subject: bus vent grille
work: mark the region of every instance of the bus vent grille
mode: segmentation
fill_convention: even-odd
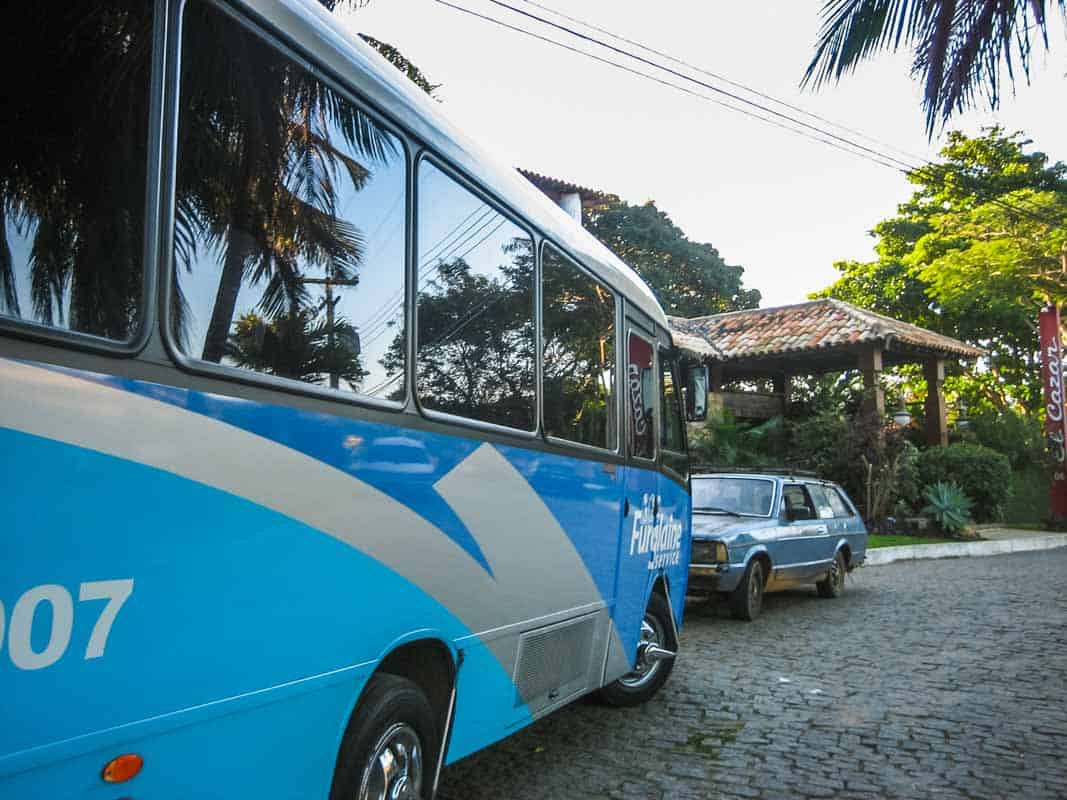
[[[596,631],[596,616],[589,616],[577,621],[542,631],[536,631],[521,637],[515,683],[517,688],[516,707],[526,703],[534,713],[539,708],[564,699],[586,687],[593,641]]]

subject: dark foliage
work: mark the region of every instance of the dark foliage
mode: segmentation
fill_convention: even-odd
[[[1004,455],[981,445],[961,443],[942,447],[933,447],[922,452],[919,457],[918,467],[919,479],[924,486],[940,482],[951,482],[957,484],[974,503],[974,515],[977,522],[995,521],[1002,518],[1005,504],[1010,496],[1012,476],[1009,459]]]

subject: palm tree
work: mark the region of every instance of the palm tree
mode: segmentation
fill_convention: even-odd
[[[0,313],[21,316],[9,229],[26,241],[33,319],[109,338],[124,339],[133,331],[141,305],[146,151],[153,5],[142,0],[108,0],[94,4],[16,3],[5,9],[0,46],[28,59],[21,67],[35,78],[9,86],[0,157]],[[219,248],[224,265],[203,357],[217,361],[225,354],[238,292],[244,280],[265,286],[261,309],[273,315],[307,300],[300,265],[322,266],[338,281],[354,281],[364,248],[358,229],[337,216],[335,178],[343,171],[357,192],[370,177],[370,168],[341,150],[340,139],[369,163],[396,157],[394,141],[342,97],[231,20],[199,3],[187,6],[185,35],[197,44],[194,57],[184,59],[181,151],[190,157],[180,166],[176,194],[175,254],[178,266],[189,270],[198,247]],[[186,304],[177,280],[174,307],[181,336]],[[319,0],[331,11],[343,0]]]
[[[185,18],[185,34],[208,58],[187,59],[183,73],[182,122],[179,140],[176,235],[179,263],[189,270],[198,245],[221,250],[222,271],[202,354],[204,360],[219,362],[225,354],[239,291],[245,283],[265,286],[260,308],[270,316],[308,301],[301,265],[327,268],[338,281],[353,281],[363,255],[363,238],[355,227],[337,215],[336,179],[343,171],[356,192],[365,185],[372,171],[342,150],[338,138],[370,162],[385,162],[399,155],[395,142],[369,118],[333,90],[281,55],[271,46],[208,6],[190,6]],[[177,312],[182,308],[180,281],[176,286]],[[181,152],[195,153],[196,160],[181,159]]]
[[[1001,93],[1000,70],[1006,66],[1009,82],[1014,84],[1016,61],[1028,80],[1033,39],[1036,35],[1047,50],[1047,5],[1056,5],[1067,16],[1067,0],[943,0],[825,0],[821,14],[823,21],[814,55],[801,84],[819,86],[853,71],[859,62],[882,50],[897,50],[903,45],[914,52],[913,74],[923,77],[927,135],[932,136],[939,121],[943,125],[955,113],[974,105],[978,92],[985,93],[992,109],[998,107]]]

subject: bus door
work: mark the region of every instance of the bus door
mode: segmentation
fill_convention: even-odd
[[[617,581],[615,621],[631,667],[634,662],[653,564],[659,503],[659,477],[656,462],[658,436],[657,405],[656,349],[653,337],[631,323],[626,330],[623,389],[624,401],[626,466],[621,514],[620,551]]]
[[[667,577],[676,620],[681,618],[688,572],[691,507],[685,425],[681,397],[677,356],[663,332],[658,350],[657,383],[659,414],[659,446],[658,459],[661,468],[658,478],[659,509],[657,523],[660,527],[659,545],[653,560],[653,568],[664,572]]]

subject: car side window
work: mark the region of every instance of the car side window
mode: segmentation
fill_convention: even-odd
[[[807,492],[803,486],[798,484],[791,484],[783,487],[782,509],[787,518],[791,520],[816,519],[816,513]]]
[[[827,496],[829,493],[824,486],[809,484],[807,488],[814,504],[818,518],[823,519],[830,519],[834,518],[835,514],[834,510]]]
[[[838,489],[830,487],[825,487],[825,492],[827,497],[836,517],[851,517],[853,514],[849,506],[842,497]]]

